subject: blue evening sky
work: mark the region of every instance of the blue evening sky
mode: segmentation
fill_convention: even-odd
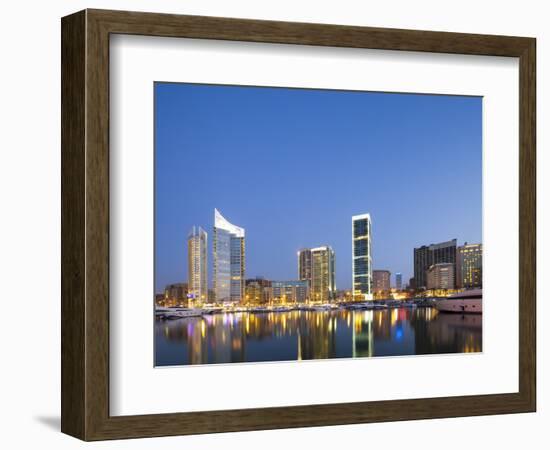
[[[261,276],[274,280],[297,279],[297,249],[330,244],[335,251],[337,289],[351,288],[351,215],[369,212],[372,220],[373,240],[373,268],[391,270],[393,286],[396,272],[402,272],[404,284],[413,274],[413,247],[457,238],[459,242],[481,242],[482,130],[482,98],[473,97],[185,84],[175,83],[155,83],[155,290],[160,293],[166,284],[187,281],[187,235],[193,225],[201,225],[209,234],[209,286],[212,278],[212,233],[214,208],[218,208],[227,220],[246,229],[246,278]]]

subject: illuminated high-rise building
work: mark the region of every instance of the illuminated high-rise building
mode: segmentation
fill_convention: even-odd
[[[352,287],[354,300],[373,300],[372,283],[372,267],[371,244],[372,239],[371,230],[371,221],[369,213],[352,216]]]
[[[417,289],[423,289],[427,287],[427,271],[432,265],[442,263],[456,263],[456,239],[436,244],[425,245],[414,249],[414,272],[415,284]]]
[[[322,246],[311,249],[311,270],[310,293],[310,300],[318,302],[327,302],[333,300],[336,292],[335,275],[335,254],[333,250],[330,246]]]
[[[190,300],[202,303],[206,302],[208,299],[207,270],[208,272],[207,257],[207,233],[200,227],[193,227],[188,236],[187,244],[188,250],[188,293]]]
[[[403,286],[402,285],[402,274],[398,272],[395,276],[395,282],[396,282],[395,286],[397,290],[401,290]]]
[[[227,302],[236,303],[243,301],[245,297],[245,229],[232,224],[222,216],[219,211],[215,208],[213,250],[213,284],[215,300],[218,304]]]
[[[456,277],[456,283],[458,288],[477,288],[482,287],[482,244],[465,244],[457,248]]]
[[[299,280],[308,282],[309,286],[311,286],[311,270],[312,266],[311,253],[311,249],[307,248],[298,250],[298,272]]]
[[[391,279],[391,272],[387,270],[373,270],[373,293],[389,292],[391,287],[390,283]]]

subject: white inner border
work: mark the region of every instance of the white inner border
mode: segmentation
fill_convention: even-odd
[[[518,392],[518,292],[519,224],[518,203],[519,171],[518,60],[514,58],[443,55],[404,52],[114,35],[110,44],[110,414],[125,415],[361,401]],[[213,365],[164,368],[153,368],[153,204],[153,151],[154,81],[186,82],[470,95],[483,96],[483,203],[484,289],[483,353],[362,359],[342,359],[296,362]],[[460,188],[460,180],[454,180],[450,169],[449,182]]]

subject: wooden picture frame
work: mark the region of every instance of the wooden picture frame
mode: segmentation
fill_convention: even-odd
[[[86,440],[114,439],[391,421],[526,412],[536,411],[536,210],[535,39],[528,38],[344,26],[99,10],[86,10],[62,18],[62,365],[62,432]],[[365,402],[133,416],[109,416],[109,35],[118,33],[139,35],[375,49],[515,57],[519,58],[520,175],[519,230],[519,393]]]

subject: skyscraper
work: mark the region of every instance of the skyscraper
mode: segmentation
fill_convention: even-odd
[[[308,282],[309,286],[311,286],[311,269],[312,265],[311,254],[311,249],[307,248],[298,250],[298,272],[299,280]]]
[[[436,244],[425,245],[414,249],[414,276],[416,288],[421,289],[427,287],[427,271],[432,265],[442,263],[456,263],[456,239]]]
[[[473,288],[482,287],[482,244],[465,244],[457,248],[456,277],[456,283],[458,288]]]
[[[387,270],[373,270],[373,292],[376,293],[385,292],[389,292],[391,287],[391,272]]]
[[[329,246],[323,246],[311,249],[311,271],[310,294],[310,299],[314,301],[325,302],[332,300],[335,296],[336,289],[335,278],[335,255],[333,249]]]
[[[200,227],[193,227],[188,236],[188,292],[190,299],[202,303],[208,301],[207,268],[207,233]]]
[[[219,211],[215,208],[213,251],[213,284],[215,300],[218,303],[228,302],[237,303],[243,301],[244,297],[245,283],[245,229],[232,224],[223,217]]]
[[[352,287],[354,300],[373,300],[372,289],[372,268],[371,245],[371,221],[369,213],[360,215],[352,216]]]
[[[397,290],[401,290],[402,288],[402,274],[398,272],[395,276],[395,286]]]

